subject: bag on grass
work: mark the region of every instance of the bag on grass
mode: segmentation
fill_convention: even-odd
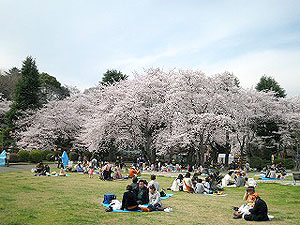
[[[112,193],[106,193],[104,196],[104,198],[103,203],[106,204],[110,204],[111,201],[115,199],[116,199],[116,195]]]

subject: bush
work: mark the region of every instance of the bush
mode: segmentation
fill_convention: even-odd
[[[78,154],[75,152],[70,152],[69,157],[71,162],[72,161],[77,161],[78,159]]]
[[[293,169],[295,166],[295,161],[291,158],[279,158],[275,160],[275,163],[278,164],[281,162],[283,167],[285,167],[287,169]]]
[[[54,161],[54,155],[52,153],[48,153],[50,154],[47,154],[46,159],[48,161]]]
[[[43,160],[43,154],[41,150],[33,150],[29,152],[30,156],[30,161],[36,163],[37,163]]]
[[[52,154],[52,151],[46,150],[48,151],[42,151],[42,156],[44,160],[48,160],[47,159],[48,154]]]
[[[27,162],[29,159],[29,152],[25,150],[21,150],[18,152],[19,160],[22,162]]]
[[[19,157],[17,153],[10,153],[10,158],[9,162],[16,163],[14,162],[19,162]]]
[[[265,165],[264,161],[259,157],[255,156],[253,157],[251,157],[250,160],[250,166],[253,168],[258,168],[256,169],[261,170]]]

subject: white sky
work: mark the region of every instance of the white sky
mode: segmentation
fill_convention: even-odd
[[[94,0],[0,0],[0,69],[6,70],[14,66],[21,67],[22,62],[27,55],[32,55],[36,60],[40,71],[48,73],[56,77],[61,83],[78,86],[82,89],[96,85],[101,79],[103,73],[108,69],[117,69],[129,75],[135,70],[140,71],[144,68],[152,67],[175,68],[190,68],[199,69],[209,75],[226,71],[232,72],[240,79],[242,87],[253,87],[264,74],[273,76],[287,92],[289,96],[300,95],[300,1],[296,0],[281,1],[275,0],[248,1],[244,0],[211,1],[191,0],[184,1],[174,0],[112,0],[108,1]]]

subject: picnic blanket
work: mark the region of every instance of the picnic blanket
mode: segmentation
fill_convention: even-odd
[[[160,198],[163,199],[168,199],[168,198],[173,196],[175,194],[170,193],[166,193],[166,196]]]
[[[141,210],[134,211],[122,210],[119,209],[117,210],[110,211],[113,212],[144,212]],[[162,199],[166,199],[173,196],[175,194],[170,193],[166,193],[166,196],[160,198]],[[104,206],[107,208],[111,205],[110,204],[106,204],[102,203],[100,204]],[[146,204],[144,205],[143,206],[143,207],[147,207],[150,205]],[[155,211],[153,212],[157,212],[159,211]]]
[[[268,178],[261,176],[260,179],[263,180],[278,180],[278,178]]]
[[[52,174],[49,176],[60,176],[57,174]],[[70,174],[66,174],[65,176],[72,176]],[[61,177],[63,177],[62,175]]]
[[[219,195],[209,194],[204,194],[202,195],[206,195],[214,197],[224,197],[228,195],[228,194]]]

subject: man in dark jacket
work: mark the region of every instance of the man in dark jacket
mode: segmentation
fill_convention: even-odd
[[[129,185],[133,187],[132,188],[133,191],[136,195],[137,197],[138,193],[139,186],[138,182],[138,178],[137,177],[133,177],[132,180],[132,184]]]
[[[267,221],[269,220],[268,215],[268,208],[266,202],[261,199],[257,193],[256,193],[252,195],[255,199],[255,203],[253,208],[249,210],[250,214],[246,215],[244,215],[244,219],[248,221]]]
[[[121,209],[123,210],[136,211],[140,209],[136,200],[136,196],[135,193],[134,193],[131,185],[128,185],[126,189],[127,190],[123,195],[122,205]]]
[[[145,181],[144,180],[140,180],[139,183],[139,185],[137,197],[137,202],[140,204],[148,204],[149,202],[149,193],[148,189],[145,185]]]

